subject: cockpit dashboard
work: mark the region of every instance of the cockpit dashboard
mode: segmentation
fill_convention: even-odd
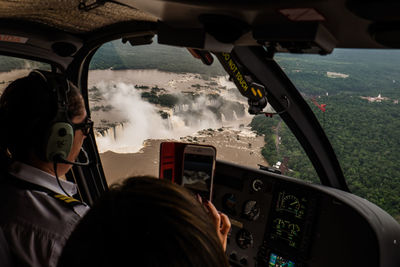
[[[378,266],[400,266],[400,257],[398,253],[400,244],[400,226],[394,219],[380,208],[364,199],[343,191],[319,185],[312,184],[284,176],[259,170],[252,169],[221,161],[217,161],[214,189],[213,202],[216,207],[229,216],[232,226],[228,239],[227,254],[231,266],[300,267],[309,267],[318,266],[331,267]]]

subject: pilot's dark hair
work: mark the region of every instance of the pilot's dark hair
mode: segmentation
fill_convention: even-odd
[[[43,144],[47,135],[46,134],[57,113],[57,106],[56,95],[49,89],[49,85],[38,75],[29,75],[18,79],[9,84],[0,97],[0,167],[5,168],[12,160],[27,161],[32,153],[39,158],[42,159]],[[84,107],[83,101],[78,88],[69,81],[70,87],[68,95],[68,105],[67,112],[70,119],[78,115],[82,114]]]
[[[81,221],[68,240],[58,263],[58,267],[123,266],[139,266],[150,267],[173,266],[180,267],[184,266],[203,267],[229,266],[223,249],[211,220],[199,202],[184,188],[165,180],[149,177],[134,177],[126,179],[121,186],[113,186],[109,192],[105,193]]]

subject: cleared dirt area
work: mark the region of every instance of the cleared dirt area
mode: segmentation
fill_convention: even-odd
[[[214,145],[217,150],[217,159],[228,161],[251,167],[258,168],[257,164],[268,165],[267,161],[262,156],[260,151],[264,144],[264,136],[257,136],[252,132],[247,129],[240,130],[224,129],[222,130],[204,130],[195,135],[182,138],[180,142],[185,142]],[[131,176],[144,175],[158,176],[159,164],[160,143],[164,141],[178,141],[176,140],[159,140],[149,139],[144,142],[144,146],[138,153],[117,153],[110,151],[100,154],[107,181],[110,184],[121,181],[123,179]]]

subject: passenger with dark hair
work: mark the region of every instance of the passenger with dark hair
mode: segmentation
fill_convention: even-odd
[[[77,88],[60,74],[55,74],[48,72],[38,71],[11,83],[4,91],[0,99],[0,224],[12,255],[17,266],[56,266],[61,250],[74,227],[87,210],[87,206],[67,196],[76,194],[76,185],[57,178],[66,174],[72,165],[58,163],[62,160],[74,161],[80,152],[83,142],[91,127],[91,122],[88,120],[82,96]]]
[[[230,223],[227,215],[219,214],[213,205],[209,202],[202,204],[186,189],[169,181],[148,177],[134,177],[126,180],[122,185],[113,187],[99,199],[78,225],[67,242],[59,261],[58,267],[123,266],[150,266],[154,267],[169,266],[215,267],[220,266],[229,266],[224,251],[224,247],[230,227]]]
[[[0,227],[0,258],[1,266],[4,267],[10,267],[14,266],[12,256],[11,258],[11,253],[10,253],[7,241],[4,236],[2,229]]]

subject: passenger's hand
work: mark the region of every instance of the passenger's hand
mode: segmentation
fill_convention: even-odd
[[[217,233],[220,240],[222,244],[224,251],[226,251],[228,232],[229,233],[231,226],[230,220],[229,220],[228,216],[220,212],[218,212],[214,205],[209,201],[203,201],[204,206],[205,206],[208,211],[211,218],[216,228]]]

